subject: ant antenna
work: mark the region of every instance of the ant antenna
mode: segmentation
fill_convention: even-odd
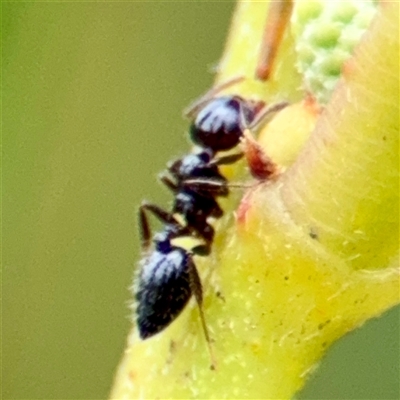
[[[287,25],[290,18],[293,6],[293,0],[275,0],[270,3],[263,35],[261,43],[261,47],[255,75],[256,79],[263,81],[266,81],[271,75],[273,64],[285,31]]]
[[[268,106],[263,107],[261,110],[250,124],[245,123],[247,124],[242,125],[244,129],[255,130],[271,116],[271,114],[278,112],[288,106],[290,103],[286,101],[283,101],[281,102],[274,103]],[[245,120],[244,115],[242,119],[241,117],[241,124],[246,121]],[[241,112],[242,116],[243,112]]]
[[[222,91],[229,87],[241,82],[246,78],[242,74],[241,76],[237,76],[230,79],[214,87],[207,92],[191,104],[184,110],[183,115],[188,118],[193,118],[198,111],[209,101],[217,94]]]

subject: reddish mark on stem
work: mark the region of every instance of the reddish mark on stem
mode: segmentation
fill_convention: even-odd
[[[245,129],[243,135],[241,139],[241,146],[243,150],[249,169],[253,177],[260,181],[268,180],[275,176],[278,171],[277,165],[271,160],[264,151],[260,145],[254,138],[251,133],[249,129]]]
[[[246,221],[246,216],[250,209],[252,204],[251,199],[253,191],[252,189],[246,193],[242,199],[236,212],[236,220],[238,224],[244,224]]]

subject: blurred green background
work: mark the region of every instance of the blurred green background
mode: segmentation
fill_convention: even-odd
[[[215,67],[221,54],[234,2],[58,2],[2,3],[3,207],[3,258],[2,393],[4,399],[107,399],[115,370],[124,349],[125,339],[130,328],[129,291],[134,269],[140,256],[135,211],[141,200],[145,198],[165,205],[170,197],[157,183],[156,176],[168,160],[188,151],[189,147],[185,132],[188,124],[181,116],[182,108],[211,86],[213,77],[209,72]],[[399,311],[398,307],[336,344],[317,373],[299,397],[303,399],[399,399]]]

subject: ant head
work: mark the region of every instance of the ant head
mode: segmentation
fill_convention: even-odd
[[[202,147],[211,149],[214,152],[229,150],[233,148],[238,144],[243,133],[244,127],[242,121],[245,121],[246,125],[251,123],[260,109],[260,102],[246,101],[242,97],[235,95],[230,96],[224,96],[211,99],[201,108],[194,119],[190,128],[190,135],[193,142]]]

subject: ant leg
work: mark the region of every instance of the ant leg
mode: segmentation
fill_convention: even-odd
[[[162,222],[166,224],[178,224],[177,220],[176,220],[172,214],[166,211],[160,207],[156,205],[151,203],[143,202],[139,209],[142,211],[149,211],[155,216]]]
[[[243,153],[236,153],[238,154],[233,154],[221,157],[215,159],[208,164],[211,166],[216,166],[233,164],[234,163],[241,159],[244,155]]]
[[[274,103],[268,106],[264,106],[259,112],[252,122],[247,127],[248,129],[253,130],[259,128],[259,126],[263,124],[266,120],[268,118],[273,114],[283,109],[289,105],[290,103],[286,101],[284,101],[280,102]]]
[[[253,188],[255,184],[247,184],[241,183],[235,184],[227,182],[222,183],[219,181],[215,181],[204,179],[191,179],[183,181],[183,186],[201,193],[202,192],[206,192],[211,193],[215,196],[225,196],[230,193],[228,193],[229,188],[238,188],[240,189]],[[255,143],[259,148],[260,146],[256,142]],[[263,152],[263,151],[260,147],[260,151]],[[261,178],[258,179],[262,180]]]
[[[150,245],[151,231],[147,216],[146,215],[146,211],[150,212],[154,215],[161,221],[167,224],[173,224],[177,225],[178,223],[172,215],[161,208],[153,204],[144,202],[139,208],[139,228],[141,239],[143,249],[148,249]]]
[[[150,244],[151,232],[147,217],[146,216],[144,211],[140,206],[139,211],[139,229],[141,240],[142,249],[146,250],[149,248]]]
[[[199,245],[192,248],[191,251],[195,254],[199,256],[207,256],[211,253],[211,249],[210,244],[202,244],[204,245]]]
[[[182,182],[182,187],[193,190],[201,194],[201,192],[206,192],[215,196],[228,196],[228,184],[226,181],[207,179],[198,179],[187,179]]]
[[[214,355],[212,349],[211,345],[211,341],[208,329],[206,324],[205,319],[203,308],[203,294],[201,281],[194,263],[191,257],[190,262],[188,266],[189,268],[189,283],[192,293],[193,293],[198,306],[200,317],[201,322],[204,334],[207,344],[211,360],[211,369],[214,370],[216,369],[216,364]]]
[[[196,255],[201,256],[208,256],[211,252],[211,248],[213,241],[215,233],[214,228],[209,224],[205,221],[204,223],[196,234],[197,237],[200,237],[206,242],[204,243],[196,246],[191,249],[191,252]]]
[[[214,193],[221,184],[218,182],[212,181],[205,179],[194,179],[192,180],[187,180],[183,182],[183,185],[189,188],[191,188],[199,192],[203,191]],[[253,188],[254,184],[237,183],[237,184],[225,182],[224,186],[227,190],[231,188],[238,188],[240,189]],[[217,193],[216,195],[220,196],[224,196],[224,194]]]
[[[208,102],[220,92],[225,89],[231,86],[241,82],[245,79],[245,76],[237,76],[222,83],[211,89],[199,98],[192,103],[184,110],[183,115],[188,118],[193,118],[198,111]]]
[[[168,176],[164,173],[163,173],[159,175],[159,179],[164,185],[174,193],[176,193],[178,189],[178,187],[176,183]]]
[[[256,75],[256,79],[263,81],[267,80],[271,74],[274,61],[285,30],[288,24],[291,14],[293,6],[293,0],[278,0],[270,3],[264,32],[261,45],[261,49],[255,75]]]

